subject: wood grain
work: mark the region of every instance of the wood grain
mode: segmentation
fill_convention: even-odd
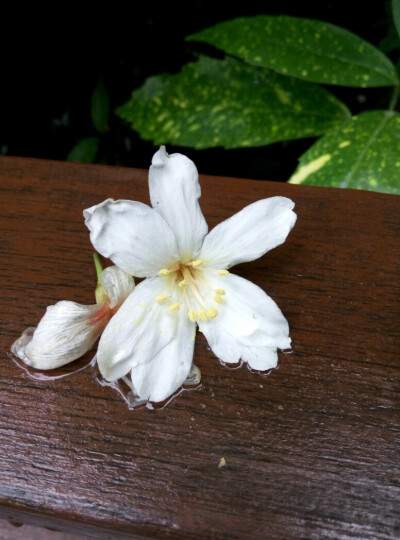
[[[182,394],[162,410],[129,410],[114,389],[100,386],[89,369],[55,381],[34,381],[13,362],[8,349],[25,327],[37,324],[47,306],[63,298],[91,304],[95,279],[89,235],[83,224],[82,210],[109,197],[148,201],[147,171],[2,157],[0,163],[1,378],[0,383],[0,517],[101,538],[279,539],[332,538],[390,539],[399,536],[399,325],[400,197],[380,194],[213,177],[202,177],[202,209],[211,227],[253,201],[273,195],[287,195],[295,201],[298,221],[286,243],[251,264],[237,266],[235,272],[261,286],[278,304],[290,322],[294,353],[280,355],[279,367],[266,377],[245,369],[229,370],[219,364],[200,334],[196,342],[196,362],[202,370],[202,386]],[[227,466],[217,467],[223,456]]]

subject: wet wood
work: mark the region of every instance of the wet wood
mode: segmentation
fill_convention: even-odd
[[[260,285],[276,301],[290,322],[294,353],[280,355],[279,367],[266,377],[243,368],[231,371],[220,365],[199,335],[196,348],[196,362],[202,370],[202,387],[182,394],[162,410],[129,410],[114,389],[100,386],[89,369],[56,381],[34,380],[14,364],[8,349],[25,327],[37,324],[46,306],[63,298],[91,304],[95,282],[91,245],[82,217],[82,210],[109,197],[148,201],[147,171],[3,157],[0,161],[1,305],[0,458],[0,517],[101,538],[129,538],[258,539],[341,538],[386,539],[398,537],[399,515],[399,325],[400,197],[356,191],[314,188],[273,183],[210,177],[202,177],[202,207],[210,227],[257,199],[280,194],[294,199],[299,219],[287,242],[254,263],[238,266],[234,271]],[[218,468],[222,457],[227,465]]]

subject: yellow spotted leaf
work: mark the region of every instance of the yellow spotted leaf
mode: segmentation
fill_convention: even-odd
[[[240,18],[220,23],[188,37],[187,40],[206,42],[253,65],[262,66],[272,69],[282,74],[313,82],[336,85],[360,87],[395,86],[399,84],[397,72],[390,60],[374,46],[343,28],[322,21],[286,16],[274,16],[261,15],[253,17]]]
[[[147,79],[144,85],[132,93],[131,99],[117,110],[117,114],[130,123],[131,127],[139,132],[143,139],[150,140],[156,145],[169,143],[197,148],[221,147],[230,148],[262,146],[278,141],[318,136],[349,117],[347,107],[326,90],[316,85],[280,75],[274,71],[249,65],[230,57],[220,60],[202,56],[198,61],[185,65],[178,74],[164,74]]]
[[[330,131],[313,145],[300,159],[299,166],[288,182],[295,184],[350,188],[400,194],[400,114],[389,111],[368,111],[352,118]]]

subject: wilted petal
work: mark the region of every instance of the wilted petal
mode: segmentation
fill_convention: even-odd
[[[26,363],[30,363],[27,360],[25,351],[27,346],[32,340],[32,338],[37,327],[27,327],[23,332],[21,336],[12,344],[11,348],[11,352],[17,357],[21,359]]]
[[[176,392],[182,385],[188,376],[192,365],[195,336],[195,324],[188,319],[186,313],[181,312],[177,315],[179,319],[173,339],[152,358],[148,362],[139,364],[131,370],[131,378],[135,392],[141,399],[155,402],[159,402],[163,401]]]
[[[179,249],[179,253],[182,258],[188,257],[196,258],[201,246],[204,237],[207,233],[208,227],[200,208],[198,200],[201,195],[201,191],[198,179],[198,173],[195,165],[190,159],[179,153],[168,155],[163,145],[153,157],[149,173],[149,183],[151,202],[153,207],[164,219],[175,234]]]
[[[128,274],[116,266],[112,266],[104,269],[101,275],[101,283],[106,294],[109,300],[109,304],[111,309],[117,306],[120,306],[134,289],[135,285],[134,279]]]
[[[215,227],[205,238],[199,257],[208,265],[217,268],[228,268],[237,264],[254,260],[260,257],[268,251],[283,243],[296,221],[296,214],[292,211],[294,204],[290,199],[283,197],[274,197],[262,200],[249,205],[233,216]]]
[[[91,242],[97,251],[104,256],[111,259],[115,264],[129,274],[141,277],[147,277],[156,275],[158,271],[177,259],[178,252],[174,234],[159,213],[143,203],[124,200],[115,201],[110,198],[103,202],[84,211],[85,223],[89,229]]]
[[[165,283],[163,278],[149,278],[139,284],[123,304],[107,326],[100,340],[97,354],[98,366],[104,378],[110,381],[116,380],[124,376],[133,368],[149,361],[168,345],[175,336],[177,331],[177,312],[169,312],[167,304],[158,304],[155,299],[164,293]],[[173,297],[171,304],[176,301]]]
[[[108,307],[102,304],[87,306],[67,301],[61,301],[56,304],[48,307],[36,330],[32,333],[31,329],[27,329],[13,345],[11,350],[18,357],[31,367],[44,370],[57,368],[77,359],[92,348],[108,321]]]

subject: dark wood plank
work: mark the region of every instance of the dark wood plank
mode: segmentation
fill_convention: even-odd
[[[37,323],[46,306],[63,298],[91,304],[95,278],[90,241],[82,217],[82,210],[108,197],[148,201],[147,171],[4,157],[0,159],[1,313],[0,515],[4,518],[105,538],[153,537],[242,539],[255,538],[342,538],[389,539],[399,535],[399,328],[400,197],[379,194],[213,177],[202,177],[202,207],[210,227],[257,199],[279,194],[293,198],[299,219],[287,242],[254,263],[238,266],[234,271],[260,285],[276,301],[290,322],[294,353],[280,355],[280,366],[267,377],[243,369],[229,370],[219,364],[200,335],[196,344],[196,362],[202,370],[202,387],[182,394],[163,410],[129,410],[113,389],[100,386],[89,369],[56,381],[35,381],[14,364],[8,349],[24,328]],[[223,456],[227,466],[217,467]]]

